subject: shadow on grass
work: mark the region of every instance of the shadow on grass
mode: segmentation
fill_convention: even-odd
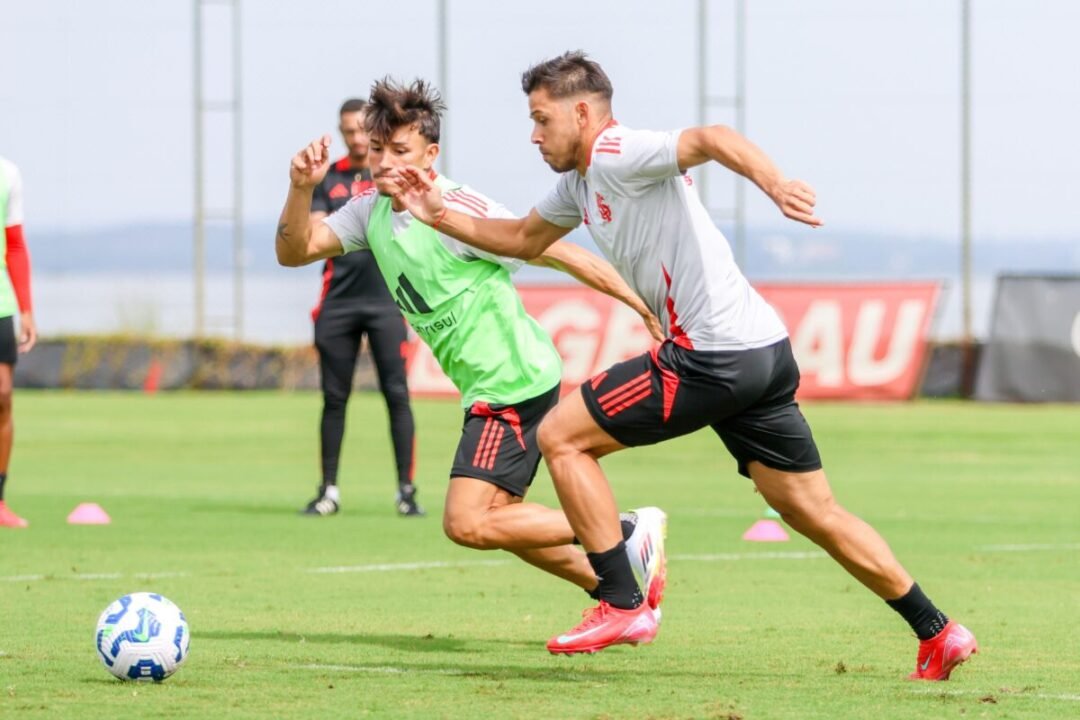
[[[298,497],[296,505],[258,503],[239,500],[217,501],[198,500],[189,504],[186,509],[196,513],[254,515],[288,517],[294,517],[303,522],[313,522],[320,519],[336,522],[346,522],[350,519],[393,516],[393,508],[366,511],[363,507],[351,506],[339,515],[328,518],[321,516],[305,516],[301,511],[303,504]]]
[[[488,641],[443,637],[396,634],[344,634],[322,633],[307,634],[291,632],[259,631],[253,632],[225,631],[213,631],[201,630],[198,635],[199,639],[222,640],[270,641],[294,643],[341,644],[371,645],[407,652],[478,652],[479,648],[468,648],[467,645],[483,644]],[[500,643],[504,647],[508,644]]]

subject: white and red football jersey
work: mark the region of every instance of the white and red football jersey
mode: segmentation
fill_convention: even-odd
[[[583,177],[575,170],[562,174],[554,189],[534,208],[544,220],[563,227],[576,227],[583,221],[600,250],[663,323],[667,336],[687,349],[710,351],[742,350],[770,346],[787,336],[786,328],[774,309],[752,288],[735,263],[730,246],[705,209],[692,182],[677,166],[677,145],[680,131],[662,132],[629,129],[613,122],[599,134],[592,148],[589,165]]]

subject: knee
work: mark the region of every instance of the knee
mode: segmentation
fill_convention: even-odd
[[[483,519],[481,515],[470,513],[448,512],[443,517],[443,530],[447,537],[456,544],[469,548],[483,550],[492,548],[484,532]]]
[[[410,399],[406,382],[388,382],[381,388],[387,404],[391,408],[408,408]]]
[[[565,439],[559,431],[556,424],[551,421],[552,414],[550,412],[542,421],[537,431],[537,438],[538,446],[544,458],[548,460],[552,460],[559,455],[566,452],[567,446]]]

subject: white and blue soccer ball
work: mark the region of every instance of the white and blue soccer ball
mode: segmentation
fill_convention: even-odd
[[[190,633],[186,619],[180,608],[159,593],[138,592],[122,596],[107,607],[99,617],[95,638],[98,655],[108,671],[120,679],[161,681],[173,674],[187,659],[190,641]]]

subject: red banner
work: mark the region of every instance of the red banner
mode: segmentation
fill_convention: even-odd
[[[824,284],[761,284],[755,286],[786,323],[802,376],[800,399],[861,399],[894,400],[911,398],[917,389],[927,348],[926,340],[939,290],[937,282],[916,283]],[[638,315],[617,301],[582,286],[526,286],[518,288],[526,309],[552,337],[564,363],[563,386],[568,391],[617,362],[647,351],[653,343]],[[424,396],[453,396],[457,394],[426,346],[414,340],[416,346],[409,365],[409,383],[412,393]]]

